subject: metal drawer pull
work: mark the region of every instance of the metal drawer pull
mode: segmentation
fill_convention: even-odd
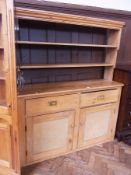
[[[129,113],[131,116],[131,111]]]
[[[57,101],[52,101],[48,102],[49,106],[56,106],[57,105]]]

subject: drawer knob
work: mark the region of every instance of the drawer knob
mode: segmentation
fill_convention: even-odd
[[[49,106],[56,106],[57,105],[57,101],[52,101],[48,102]]]

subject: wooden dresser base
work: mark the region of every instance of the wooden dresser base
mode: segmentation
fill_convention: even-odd
[[[71,83],[66,83],[66,91],[63,86],[60,91],[59,86],[58,87],[59,91],[49,92],[49,89],[51,90],[51,84],[47,91],[50,93],[45,92],[19,95],[18,98],[19,122],[20,139],[21,151],[21,167],[52,158],[72,152],[86,148],[102,143],[113,140],[114,136],[117,118],[121,89],[122,84],[107,81],[103,82],[103,86],[98,86],[102,81],[84,81],[77,83],[76,89],[71,89]],[[88,85],[93,86],[87,89]],[[75,81],[74,84],[75,87]]]

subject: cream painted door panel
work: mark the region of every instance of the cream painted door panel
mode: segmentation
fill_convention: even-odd
[[[75,112],[73,111],[65,111],[67,112],[62,112],[39,116],[27,118],[27,163],[35,162],[57,156],[57,155],[70,151],[72,148],[73,133],[74,125]]]
[[[101,105],[101,106],[85,108],[81,109],[80,116],[79,136],[78,143],[78,147],[87,147],[95,144],[104,142],[104,141],[112,139],[114,135],[114,130],[116,123],[117,114],[116,111],[116,104],[110,104],[106,105]]]

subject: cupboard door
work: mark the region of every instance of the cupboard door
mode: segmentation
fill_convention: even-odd
[[[10,126],[6,123],[3,122],[3,124],[1,121],[0,126],[0,165],[7,167],[11,167],[11,135]]]
[[[40,160],[42,160],[54,157],[66,152],[70,151],[72,148],[73,136],[74,122],[75,112],[73,111],[65,111],[67,112],[62,112],[51,114],[27,118],[27,163],[36,162]]]
[[[109,105],[104,105],[100,106],[87,108],[81,109],[80,116],[79,136],[78,145],[80,147],[86,147],[91,146],[95,144],[104,142],[112,139],[113,137],[113,133],[115,128],[117,115],[116,110],[116,104],[107,104]]]

